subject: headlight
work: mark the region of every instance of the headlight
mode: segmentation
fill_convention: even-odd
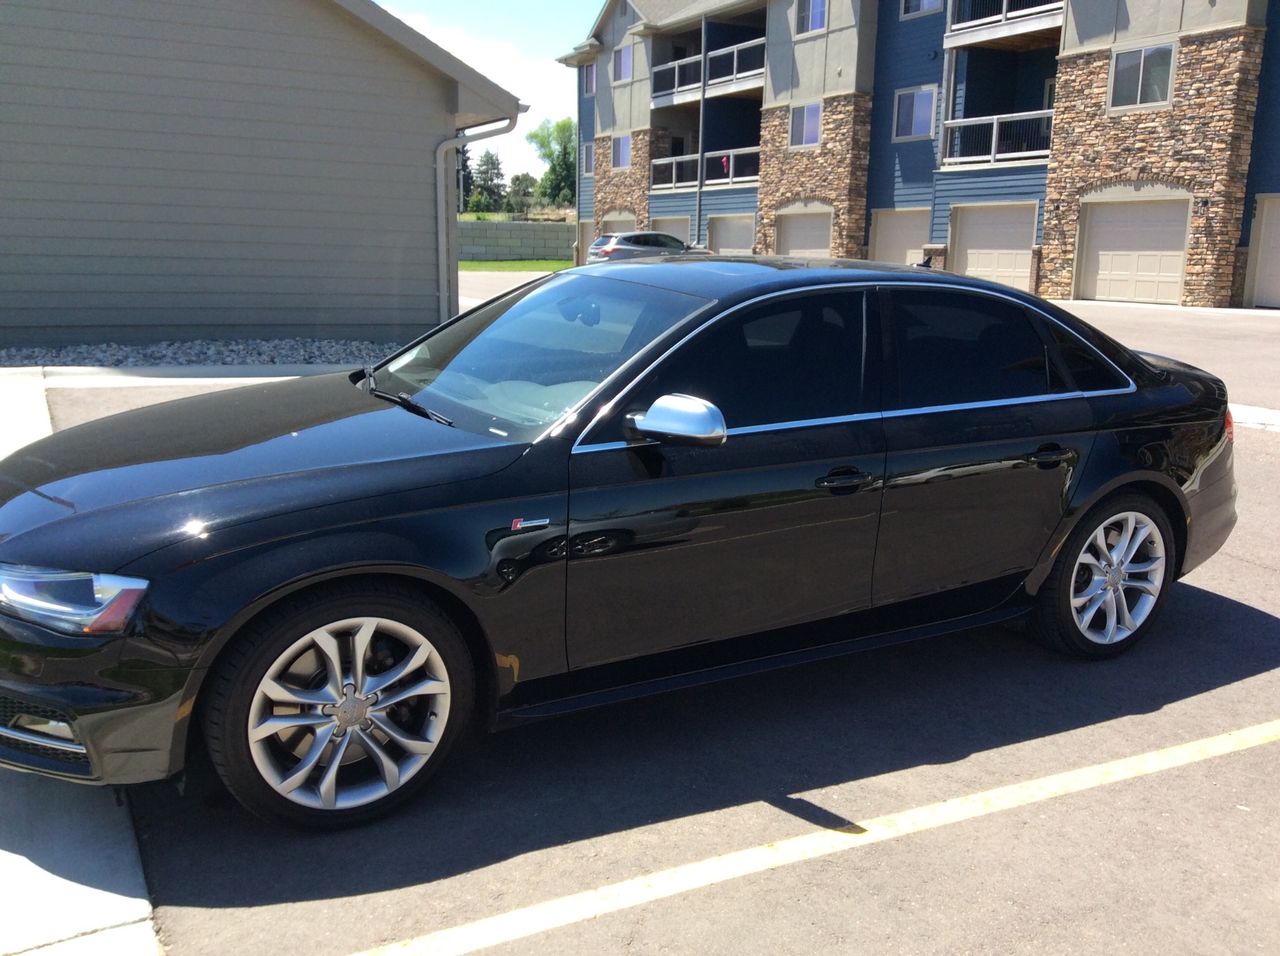
[[[110,574],[70,572],[0,564],[0,611],[67,633],[100,634],[122,632],[145,593],[148,581]]]

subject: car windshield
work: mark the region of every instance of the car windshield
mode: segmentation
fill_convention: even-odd
[[[656,339],[708,305],[710,300],[650,286],[580,274],[565,274],[531,285],[458,318],[398,355],[378,370],[378,387],[412,395],[416,401],[454,420],[459,427],[521,441],[534,439],[587,396],[601,382]]]

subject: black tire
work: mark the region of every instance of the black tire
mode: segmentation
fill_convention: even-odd
[[[1077,524],[1062,547],[1051,572],[1040,589],[1029,626],[1029,633],[1043,644],[1072,656],[1089,659],[1110,658],[1129,650],[1150,632],[1166,602],[1169,588],[1173,582],[1178,561],[1177,544],[1170,521],[1162,507],[1146,495],[1133,492],[1121,492],[1096,505]],[[1153,605],[1135,629],[1112,643],[1100,643],[1088,637],[1078,625],[1072,606],[1072,587],[1077,571],[1077,563],[1086,545],[1111,517],[1133,512],[1148,518],[1155,526],[1162,540],[1163,560],[1162,574],[1151,576],[1161,582]]]
[[[457,741],[467,733],[477,701],[474,666],[463,637],[450,617],[411,587],[392,582],[364,581],[311,590],[268,611],[236,636],[216,664],[202,694],[202,722],[210,759],[226,787],[248,810],[270,821],[303,828],[329,830],[363,824],[383,816],[416,795],[440,768]],[[447,708],[417,696],[404,706],[446,711],[432,750],[407,778],[381,797],[357,806],[328,808],[303,805],[277,791],[258,768],[250,742],[249,724],[260,686],[270,670],[308,635],[337,622],[358,619],[382,619],[422,635],[442,662],[448,685]],[[365,760],[370,782],[378,765],[368,751],[334,774],[335,781]],[[361,733],[371,734],[376,728],[369,722],[336,731],[337,738],[348,734],[354,744]],[[396,647],[376,632],[366,657],[372,665],[378,641]],[[384,753],[411,755],[383,738]],[[269,737],[270,747],[283,746],[284,741]],[[315,767],[322,775],[324,760]],[[382,676],[371,668],[370,678]],[[437,718],[433,712],[423,721]]]

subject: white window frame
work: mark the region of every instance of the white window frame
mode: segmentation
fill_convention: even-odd
[[[929,0],[919,0],[922,4],[922,9],[910,13],[906,9],[907,0],[899,0],[899,17],[900,21],[914,19],[941,13],[945,7],[945,0],[937,0],[937,6],[928,10],[923,8],[923,4]]]
[[[1162,42],[1150,42],[1131,44],[1113,48],[1110,57],[1106,104],[1108,114],[1119,114],[1136,111],[1169,109],[1172,104],[1172,96],[1177,74],[1178,56],[1178,44],[1174,39]],[[1139,102],[1122,106],[1113,106],[1114,86],[1116,75],[1116,60],[1119,55],[1136,51],[1140,52],[1167,46],[1170,50],[1170,68],[1168,84],[1164,100],[1143,103]],[[1145,52],[1140,62],[1138,89],[1141,96],[1143,72],[1145,68]]]
[[[595,96],[597,87],[597,64],[593,62],[582,65],[582,96]]]
[[[796,0],[796,16],[795,31],[797,37],[821,33],[827,30],[830,17],[831,0],[821,0],[823,12],[822,24],[816,27],[812,25],[812,7],[814,0]],[[801,8],[807,8],[807,15],[810,21],[809,26],[802,30],[800,26]]]
[[[631,82],[634,76],[634,55],[633,44],[629,42],[614,50],[611,60],[612,80],[612,85],[616,86],[625,83]],[[620,77],[620,59],[625,56],[628,74],[624,77]]]
[[[613,135],[611,143],[611,169],[626,169],[631,167],[632,163],[632,138],[630,133],[614,136]],[[618,156],[619,143],[626,140],[627,162],[624,164],[619,164],[617,160]]]
[[[579,161],[582,177],[591,179],[594,175],[594,151],[595,145],[593,140],[582,143],[581,150],[581,155]]]
[[[891,131],[893,143],[914,142],[932,140],[936,134],[938,95],[939,88],[937,84],[926,84],[912,87],[901,88],[894,91],[894,102]],[[903,94],[916,94],[928,90],[932,95],[932,107],[930,111],[929,130],[928,134],[914,134],[906,136],[897,135],[900,101]]]
[[[822,141],[823,104],[821,100],[802,104],[792,105],[788,115],[788,149],[810,149],[820,146]],[[792,141],[796,111],[806,111],[814,106],[818,111],[818,138],[815,142],[809,143],[803,142],[797,143]],[[802,138],[805,124],[802,120],[801,126]]]

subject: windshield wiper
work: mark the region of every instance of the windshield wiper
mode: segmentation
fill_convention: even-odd
[[[377,388],[372,366],[366,365],[364,369],[363,385],[366,392],[371,395],[397,405],[415,414],[446,426],[454,427],[454,421],[440,413],[417,402],[406,392],[393,393]]]

